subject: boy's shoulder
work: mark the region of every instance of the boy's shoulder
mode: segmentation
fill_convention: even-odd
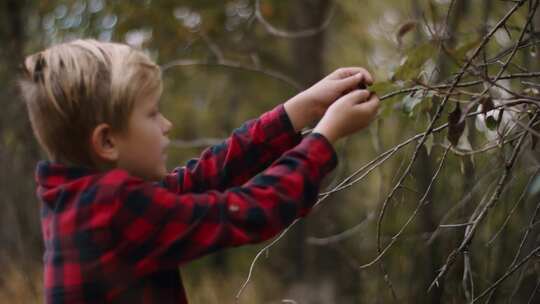
[[[105,172],[100,172],[86,168],[72,167],[50,162],[43,161],[38,164],[36,171],[37,186],[37,194],[41,204],[41,218],[46,240],[48,233],[74,237],[81,231],[95,231],[128,228],[135,222],[140,223],[142,218],[151,222],[155,216],[156,210],[161,210],[157,205],[170,205],[176,201],[176,195],[156,182],[150,182],[129,174],[125,169],[112,169]],[[50,228],[51,222],[59,222],[63,223],[59,231]]]
[[[145,182],[141,179],[131,175],[125,170],[118,168],[105,171],[100,171],[91,168],[75,166],[70,166],[59,163],[48,161],[39,161],[36,167],[35,178],[38,187],[51,188],[55,188],[63,186],[71,185],[82,188],[96,184],[108,185],[113,186],[118,186],[129,180]]]
[[[37,193],[39,197],[44,203],[49,205],[61,203],[66,204],[75,204],[79,206],[89,205],[93,203],[104,202],[114,203],[128,200],[131,192],[135,192],[148,191],[155,188],[163,188],[161,184],[154,182],[149,182],[135,176],[131,175],[124,169],[116,168],[101,172],[90,168],[71,166],[67,166],[63,164],[46,161],[40,161],[37,166],[35,175],[35,179],[37,184]]]

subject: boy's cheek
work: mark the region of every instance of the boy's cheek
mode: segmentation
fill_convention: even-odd
[[[167,170],[165,165],[164,163],[159,167],[161,168],[158,168],[156,174],[155,172],[154,177],[153,179],[157,180],[155,181],[160,181],[164,179],[165,178],[167,174]]]

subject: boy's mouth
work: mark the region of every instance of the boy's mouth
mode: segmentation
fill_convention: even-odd
[[[166,140],[168,141],[163,145],[162,152],[162,156],[165,161],[167,158],[167,149],[170,143],[170,140]]]

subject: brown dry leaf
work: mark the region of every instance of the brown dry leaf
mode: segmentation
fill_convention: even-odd
[[[398,43],[398,45],[402,46],[402,40],[404,36],[405,35],[412,30],[415,29],[418,23],[417,21],[411,20],[401,24],[397,32],[396,33],[396,39]]]

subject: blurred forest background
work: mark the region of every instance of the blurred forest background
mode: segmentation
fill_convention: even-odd
[[[276,242],[232,249],[203,258],[181,269],[191,303],[407,303],[540,303],[540,249],[539,226],[540,190],[537,111],[540,104],[540,64],[537,53],[540,24],[539,0],[365,0],[236,0],[218,1],[196,0],[71,1],[49,0],[0,0],[0,204],[0,303],[36,303],[41,301],[42,242],[33,174],[36,161],[44,157],[33,137],[15,83],[24,56],[56,43],[83,37],[123,42],[145,50],[164,68],[163,112],[175,125],[171,138],[175,139],[168,162],[169,169],[198,155],[204,148],[226,137],[234,128],[291,97],[340,66],[365,66],[378,79],[373,88],[383,100],[379,115],[371,127],[337,144],[340,164],[326,182],[320,203],[306,219],[298,222]]]

